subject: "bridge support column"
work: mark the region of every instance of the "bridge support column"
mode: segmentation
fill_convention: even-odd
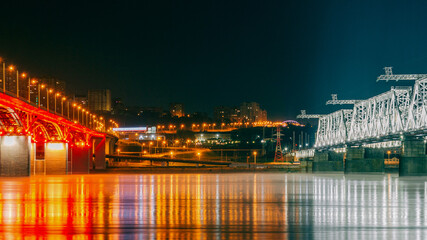
[[[67,172],[68,149],[68,143],[56,142],[48,142],[50,143],[46,143],[45,156],[44,162],[45,166],[44,167],[45,173],[46,175],[51,174],[66,174]]]
[[[108,155],[112,155],[114,154],[114,150],[115,140],[111,138],[107,137],[105,139],[105,154]],[[108,166],[112,160],[112,159],[107,158],[109,159],[105,159],[106,165]]]
[[[380,174],[384,173],[384,149],[367,148],[359,147],[357,148],[347,148],[347,151],[345,165],[345,174],[360,173],[373,173]]]
[[[106,152],[106,139],[104,138],[95,138],[93,141],[93,152],[95,156],[94,159],[94,163],[95,169],[105,169],[106,167],[106,158],[105,160]]]
[[[423,140],[415,139],[404,139],[402,146],[402,155],[399,164],[399,176],[427,176],[427,164],[426,145]]]
[[[90,158],[91,149],[90,147],[84,146],[73,146],[71,149],[71,162],[69,172],[70,174],[74,174],[89,173],[91,156]]]
[[[30,152],[31,146],[30,137],[26,136],[0,136],[0,176],[29,176],[30,172]]]
[[[314,157],[312,165],[312,171],[315,172],[338,172],[343,171],[343,162],[344,154],[342,153],[337,153],[332,151],[328,151],[320,152],[316,151],[314,154]]]

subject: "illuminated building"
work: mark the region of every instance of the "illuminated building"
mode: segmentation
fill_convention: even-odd
[[[109,89],[100,89],[96,90],[89,90],[88,93],[88,106],[90,111],[99,112],[110,112],[111,110],[111,93]]]
[[[169,111],[170,109],[170,113],[172,117],[181,117],[185,116],[184,109],[184,105],[181,103],[171,103],[170,106]]]
[[[259,103],[253,102],[244,102],[241,104],[240,111],[241,117],[243,121],[248,122],[252,122],[267,121],[267,114],[266,110],[261,109]]]

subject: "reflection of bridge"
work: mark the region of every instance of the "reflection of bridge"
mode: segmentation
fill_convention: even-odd
[[[346,172],[382,172],[384,168],[384,156],[387,149],[401,149],[400,175],[427,175],[426,139],[427,135],[427,75],[422,74],[398,75],[393,75],[390,68],[386,68],[386,75],[379,76],[378,80],[415,80],[415,85],[404,87],[392,87],[389,91],[365,100],[354,102],[353,109],[343,109],[319,117],[318,128],[316,139],[313,168],[315,170],[335,170],[342,169]],[[345,164],[343,164],[343,158],[345,158]]]
[[[42,174],[87,173],[91,167],[100,168],[105,168],[105,151],[109,152],[112,147],[111,139],[115,138],[111,129],[116,123],[111,120],[107,121],[102,117],[92,113],[76,103],[68,99],[61,93],[35,78],[30,78],[26,73],[20,73],[13,65],[6,68],[6,64],[0,58],[0,176],[16,176]],[[94,153],[95,158],[91,159]]]

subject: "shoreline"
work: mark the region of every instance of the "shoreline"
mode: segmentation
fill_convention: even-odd
[[[91,170],[89,174],[136,174],[140,173],[151,174],[167,174],[172,173],[176,174],[199,173],[229,173],[262,172],[305,172],[304,169],[298,168],[235,168],[209,167],[191,167],[185,166],[187,167],[111,167],[104,170]]]

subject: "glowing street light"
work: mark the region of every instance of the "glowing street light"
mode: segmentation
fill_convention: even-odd
[[[258,163],[256,162],[257,152],[255,151],[253,152],[254,158],[254,164]]]
[[[66,99],[66,97],[62,97],[61,102],[61,115],[63,115],[63,104]]]

